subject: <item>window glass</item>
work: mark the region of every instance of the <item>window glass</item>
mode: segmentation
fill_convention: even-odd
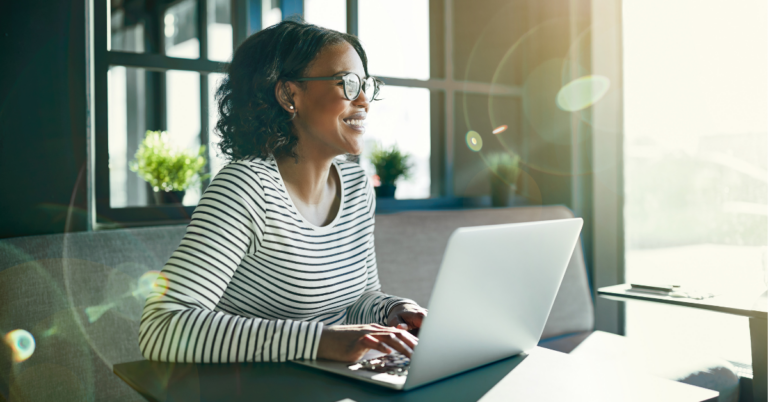
[[[128,168],[128,163],[133,160],[137,149],[147,129],[145,104],[146,94],[146,71],[142,69],[113,66],[108,71],[108,116],[109,126],[108,147],[109,151],[110,207],[115,208],[142,206],[148,205],[148,187],[146,182]]]
[[[502,96],[494,96],[491,100],[488,95],[457,92],[455,100],[456,110],[454,137],[454,175],[453,179],[454,195],[461,197],[472,197],[485,196],[491,193],[491,177],[490,161],[499,154],[517,155],[529,164],[542,163],[537,159],[532,157],[524,143],[522,133],[523,107],[521,98]],[[515,190],[517,195],[528,195],[522,185]],[[550,145],[542,141],[537,144],[542,148]],[[507,126],[500,132],[499,127]]]
[[[624,155],[626,280],[630,282],[678,284],[697,291],[758,297],[766,288],[766,243],[768,239],[768,128],[766,124],[768,55],[766,4],[763,0],[745,0],[723,7],[717,3],[700,2],[693,9],[688,3],[651,0],[642,2],[624,2]],[[627,307],[626,328],[628,336],[645,342],[697,349],[740,363],[751,363],[748,322],[746,318],[644,303],[629,303]]]
[[[208,59],[216,61],[228,61],[232,58],[233,35],[231,20],[231,0],[208,0],[207,5],[208,9],[207,12],[208,22],[207,26],[208,32]]]
[[[167,8],[164,13],[163,22],[163,26],[165,41],[165,55],[173,57],[197,59],[200,55],[199,42],[197,28],[197,5],[195,0],[184,0]]]
[[[201,118],[200,113],[200,74],[196,72],[169,70],[166,74],[166,96],[167,130],[175,145],[183,149],[192,149],[196,151],[200,145]],[[200,186],[193,186],[186,191],[183,201],[183,205],[196,205],[200,197]]]
[[[145,51],[144,46],[144,14],[141,9],[131,8],[126,9],[120,1],[107,0],[107,24],[108,28],[107,43],[107,50],[118,51],[142,53]]]
[[[369,73],[373,75],[402,78],[429,79],[429,2],[425,0],[392,0],[388,1],[370,0],[359,0],[359,36],[367,53]]]
[[[276,24],[282,21],[282,14],[280,6],[280,0],[261,0],[262,8],[262,29]]]
[[[209,95],[209,139],[208,150],[211,178],[213,178],[223,166],[229,162],[221,154],[218,145],[221,138],[215,131],[215,127],[220,115],[218,109],[218,105],[215,99],[215,94],[226,74],[213,73],[208,75]]]
[[[402,178],[395,183],[397,187],[395,194],[395,199],[414,199],[430,197],[430,94],[428,89],[384,86],[381,91],[382,100],[371,103],[366,123],[366,131],[364,135],[364,152],[361,159],[361,163],[370,177],[375,174],[375,170],[369,160],[370,154],[377,142],[386,148],[396,143],[401,152],[409,154],[413,167],[410,179]]]
[[[320,26],[342,32],[346,32],[346,0],[304,0],[304,17],[307,22]]]

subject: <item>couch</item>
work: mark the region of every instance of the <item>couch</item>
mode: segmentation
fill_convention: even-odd
[[[36,344],[34,354],[24,362],[12,363],[9,347],[0,346],[0,395],[12,400],[101,401],[142,401],[142,397],[111,372],[114,364],[143,359],[137,344],[138,322],[144,304],[139,282],[148,271],[161,269],[184,235],[186,227],[179,225],[33,236],[0,240],[0,332],[4,334],[16,329],[24,329],[33,336]],[[573,216],[569,209],[559,206],[440,211],[417,211],[377,215],[375,237],[379,274],[384,292],[411,298],[426,307],[448,237],[456,227],[568,218]],[[594,322],[592,299],[580,242],[574,252],[545,328],[540,345],[569,353],[592,333]]]

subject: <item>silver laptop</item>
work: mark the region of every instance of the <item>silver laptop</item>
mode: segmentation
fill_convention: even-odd
[[[352,364],[323,360],[294,362],[399,390],[409,390],[534,348],[538,343],[575,246],[583,223],[581,218],[570,219],[459,228],[450,237],[429,303],[429,314],[425,319],[419,332],[419,342],[410,359],[398,354],[385,355],[376,351],[370,351],[358,362]]]

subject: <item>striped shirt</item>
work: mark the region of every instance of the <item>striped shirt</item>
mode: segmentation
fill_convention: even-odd
[[[416,302],[380,293],[374,245],[374,214],[376,201],[370,182],[358,164],[334,160],[342,185],[339,212],[332,223],[320,228],[305,220],[292,203],[273,157],[245,159],[228,164],[218,173],[204,192],[179,245],[165,265],[153,291],[146,300],[139,331],[139,345],[146,359],[175,362],[213,362],[276,361],[316,358],[323,325],[385,323],[389,310],[396,304]]]

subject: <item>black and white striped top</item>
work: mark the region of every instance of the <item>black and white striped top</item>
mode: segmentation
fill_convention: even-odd
[[[352,162],[333,161],[342,181],[340,209],[335,219],[330,225],[318,227],[305,220],[292,203],[273,157],[265,159],[256,158],[232,162],[219,172],[205,191],[193,214],[183,239],[162,270],[169,286],[161,286],[162,279],[155,284],[166,293],[153,292],[147,299],[140,324],[139,345],[146,359],[175,362],[282,361],[296,359],[315,359],[323,325],[377,323],[384,324],[390,308],[397,304],[414,301],[382,294],[377,273],[373,231],[374,225],[375,198],[371,184],[360,166]]]

